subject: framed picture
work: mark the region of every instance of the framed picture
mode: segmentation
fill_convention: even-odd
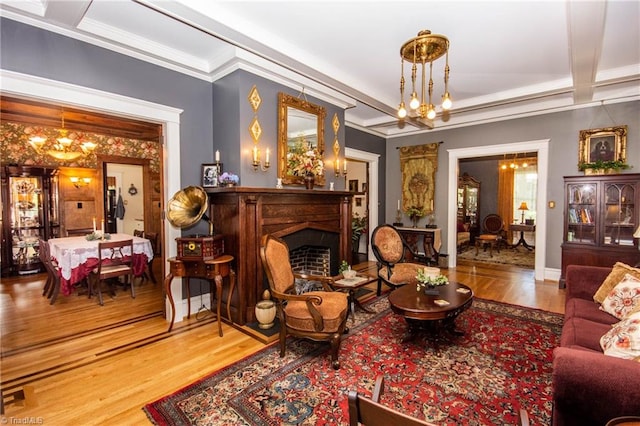
[[[358,192],[358,188],[359,182],[358,180],[349,180],[348,184],[349,192]]]
[[[202,187],[218,187],[218,177],[221,172],[222,168],[221,162],[216,164],[202,164]]]
[[[361,207],[362,205],[362,197],[355,197],[355,203],[356,207]]]
[[[627,126],[620,126],[586,130],[581,130],[579,134],[579,166],[586,163],[594,163],[598,161],[617,161],[626,162],[626,144]]]

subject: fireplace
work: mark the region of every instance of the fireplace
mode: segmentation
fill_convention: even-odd
[[[306,273],[314,275],[333,276],[337,275],[339,266],[341,260],[339,250],[340,234],[335,232],[331,232],[310,228],[306,228],[280,237],[288,244],[290,255],[290,260],[294,271],[299,272],[306,271]]]
[[[341,260],[347,260],[351,252],[351,204],[353,194],[346,191],[336,191],[237,187],[230,188],[206,188],[211,205],[208,214],[216,224],[216,230],[222,233],[225,239],[225,253],[234,256],[234,268],[237,274],[236,289],[232,296],[231,311],[235,323],[242,324],[255,321],[255,305],[261,298],[265,285],[264,274],[260,258],[260,243],[263,235],[270,234],[284,240],[297,257],[315,258],[312,264],[319,263],[320,271],[328,270],[328,275],[337,275]],[[309,268],[309,264],[305,264],[304,268]]]

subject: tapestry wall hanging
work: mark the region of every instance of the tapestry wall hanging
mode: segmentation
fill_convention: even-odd
[[[434,210],[435,182],[435,174],[437,170],[438,158],[438,149],[440,142],[435,143],[413,146],[400,147],[400,166],[402,177],[402,210],[411,217],[415,215],[419,217],[432,214]]]

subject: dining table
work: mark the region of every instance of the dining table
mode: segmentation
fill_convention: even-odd
[[[87,239],[87,236],[74,236],[70,237],[48,239],[52,259],[55,263],[60,277],[60,289],[63,295],[71,294],[76,284],[82,282],[98,264],[98,249],[101,239]],[[133,268],[135,276],[142,276],[148,264],[153,258],[153,248],[151,242],[144,238],[122,233],[110,234],[109,241],[123,241],[133,239]],[[125,250],[124,256],[132,255]]]

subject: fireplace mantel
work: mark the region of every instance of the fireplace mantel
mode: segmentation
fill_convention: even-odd
[[[350,259],[351,241],[352,193],[343,191],[234,187],[206,188],[210,203],[209,216],[213,221],[216,234],[223,234],[225,238],[225,252],[234,256],[237,279],[236,291],[232,299],[232,314],[235,323],[242,324],[255,321],[254,307],[261,298],[266,285],[259,253],[261,236],[269,233],[282,237],[307,228],[339,233],[339,254],[341,259]]]

